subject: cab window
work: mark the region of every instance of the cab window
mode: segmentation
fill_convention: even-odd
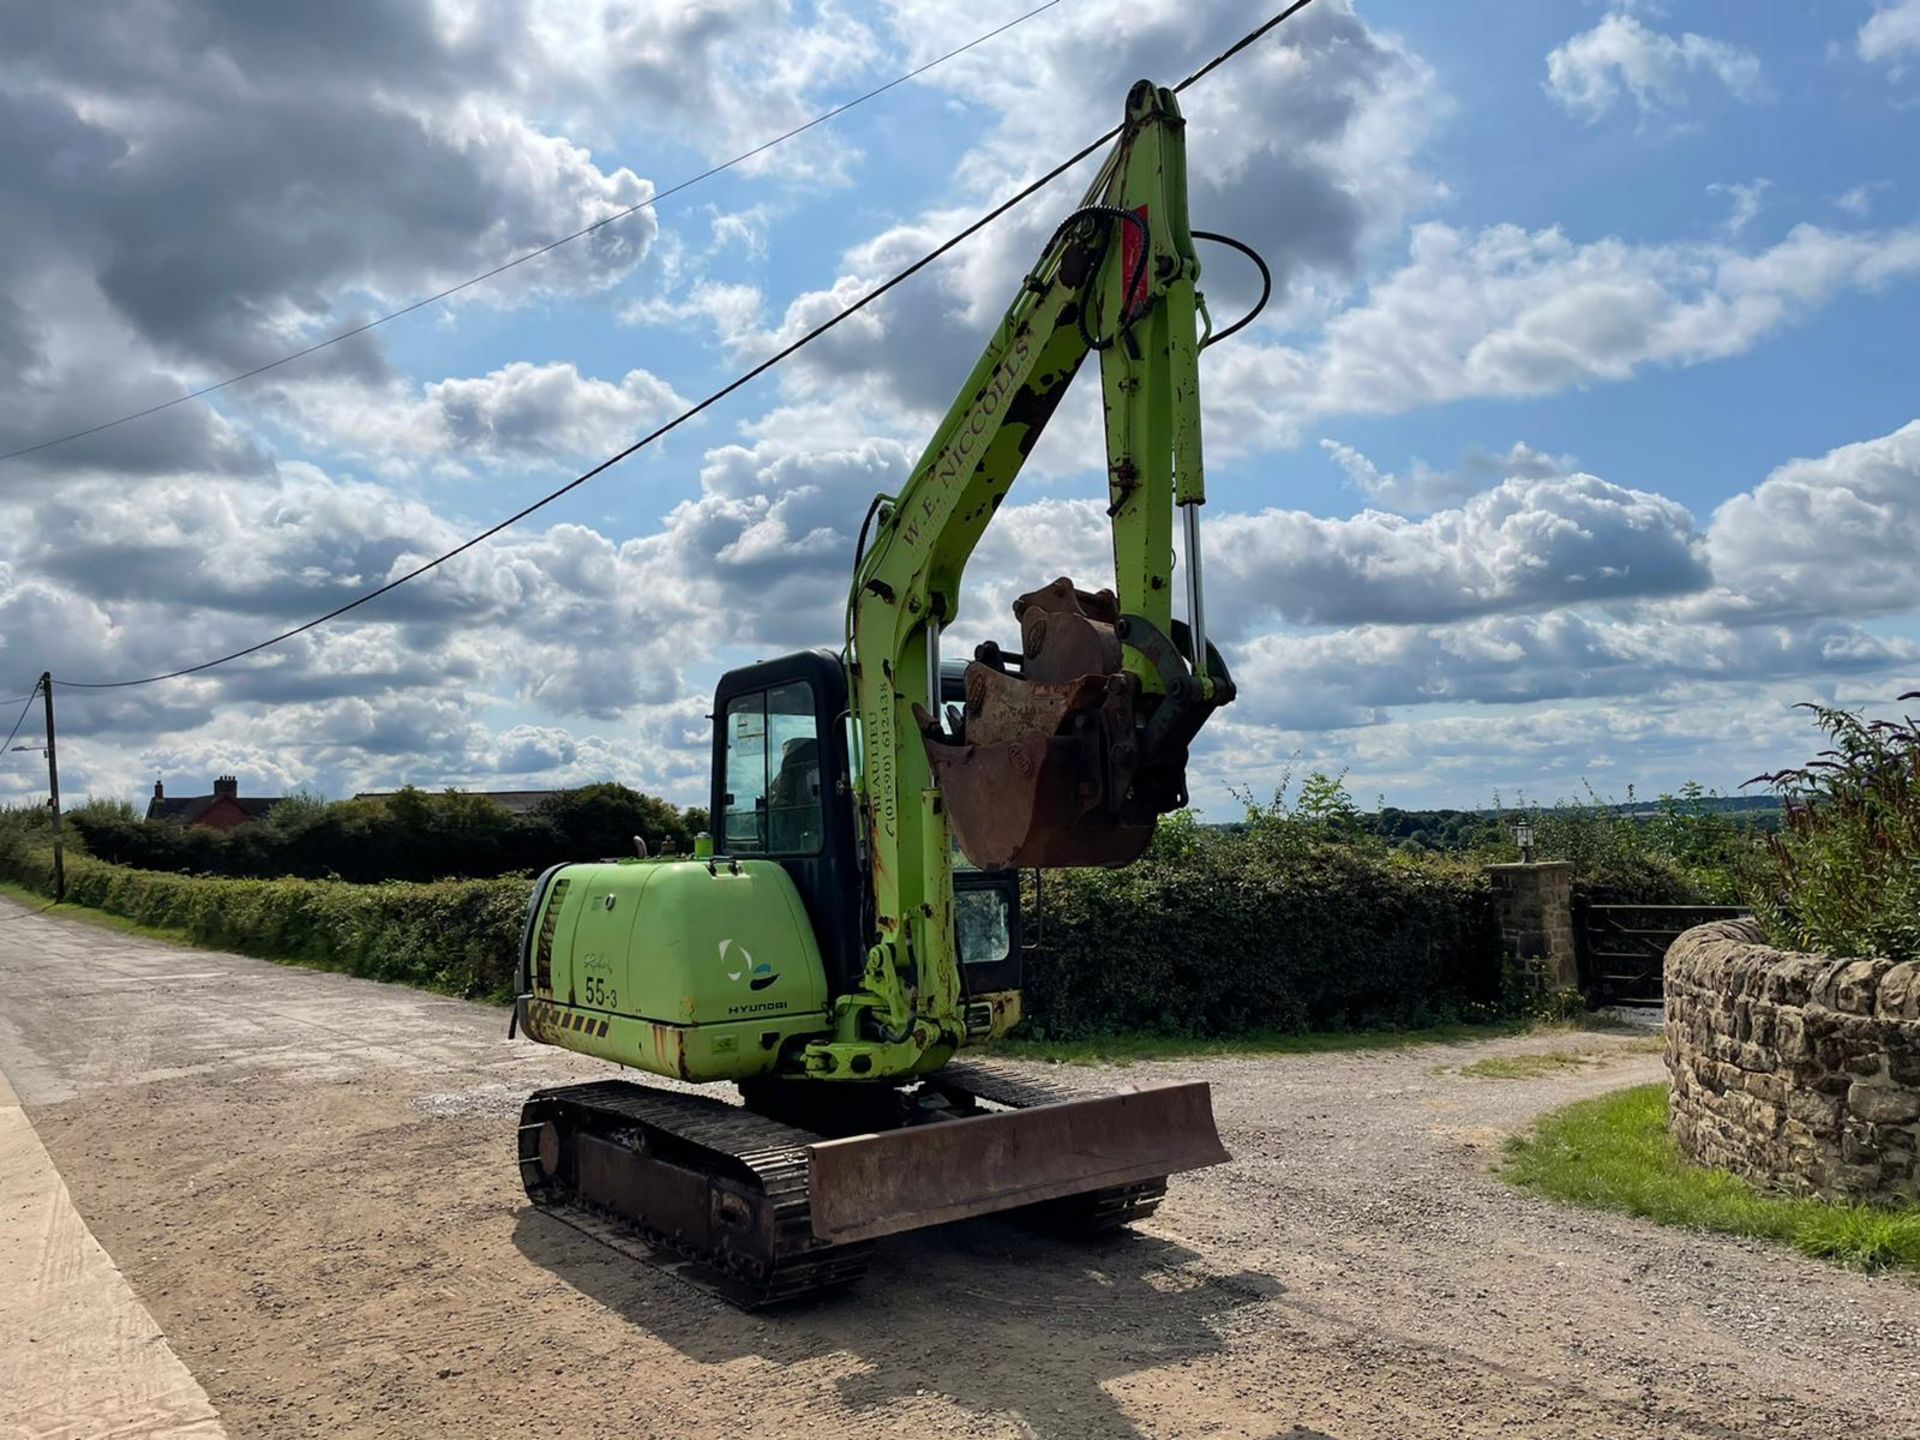
[[[812,688],[803,681],[733,698],[726,707],[726,785],[722,831],[725,850],[730,854],[799,855],[819,853],[823,840],[822,757]]]
[[[1006,960],[1011,953],[1010,918],[1010,895],[1000,888],[958,890],[954,898],[959,955],[963,965],[969,966],[998,964]]]

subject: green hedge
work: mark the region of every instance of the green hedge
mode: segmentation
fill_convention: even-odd
[[[1254,1030],[1298,1031],[1378,1026],[1407,1027],[1494,1016],[1503,1004],[1501,949],[1490,886],[1476,866],[1411,860],[1269,834],[1217,836],[1175,822],[1166,826],[1148,858],[1127,870],[1049,873],[1038,953],[1028,965],[1024,999],[1028,1034],[1067,1039],[1105,1033],[1211,1036]],[[199,944],[478,997],[507,998],[528,891],[524,878],[361,885],[335,881],[226,879],[137,870],[70,855],[67,898],[146,925],[183,932]],[[47,889],[47,854],[36,846],[0,844],[0,869],[36,888]]]
[[[1808,705],[1828,744],[1812,762],[1765,777],[1785,805],[1784,823],[1743,877],[1749,902],[1775,945],[1836,955],[1920,960],[1920,721],[1872,721],[1845,710]],[[1917,691],[1899,695],[1896,704],[1920,699]]]
[[[69,853],[66,863],[68,901],[160,929],[182,932],[198,944],[276,960],[286,960],[465,996],[504,1000],[512,994],[514,968],[530,883],[523,878],[362,885],[334,881],[221,879],[128,869]],[[0,855],[7,876],[43,892],[51,891],[49,855],[17,847]]]
[[[1028,966],[1023,1004],[1028,1033],[1074,1039],[1103,1032],[1212,1036],[1259,1029],[1295,1031],[1385,1026],[1414,1027],[1467,1018],[1491,1018],[1504,1007],[1501,942],[1490,884],[1478,866],[1378,856],[1351,847],[1263,835],[1219,835],[1168,824],[1147,859],[1126,870],[1066,872],[1045,877],[1039,955]]]
[[[404,789],[385,799],[326,802],[299,796],[282,799],[265,821],[223,832],[197,826],[139,820],[128,806],[89,805],[70,813],[69,822],[92,856],[112,863],[146,870],[255,879],[336,879],[368,884],[537,873],[564,859],[630,855],[637,834],[656,852],[666,843],[686,854],[696,832],[706,827],[705,811],[686,811],[618,784],[599,784],[553,794],[530,814],[512,814],[483,795]]]

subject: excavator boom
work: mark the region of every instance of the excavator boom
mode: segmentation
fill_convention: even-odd
[[[983,869],[1128,864],[1145,849],[1158,816],[1185,806],[1187,747],[1209,714],[1235,694],[1224,664],[1205,639],[1198,512],[1205,499],[1198,378],[1198,266],[1188,222],[1183,120],[1173,93],[1141,80],[1128,94],[1124,129],[1080,205],[1059,223],[900,495],[879,500],[872,542],[858,559],[848,605],[848,665],[862,753],[861,806],[871,862],[874,942],[860,990],[841,999],[837,1040],[807,1050],[816,1074],[845,1075],[858,1056],[892,1071],[934,1069],[965,1039],[953,911],[952,846]],[[964,673],[964,703],[950,725],[940,702],[940,635],[959,615],[964,566],[1089,352],[1100,356],[1116,589],[1088,593],[1062,577],[1018,599],[1019,652],[986,646]],[[1188,623],[1173,620],[1174,510],[1183,513]],[[876,1029],[886,1039],[884,1056],[867,1048]]]

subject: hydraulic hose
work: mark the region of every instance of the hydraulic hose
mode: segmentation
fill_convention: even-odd
[[[1272,294],[1272,274],[1267,264],[1257,251],[1242,241],[1219,233],[1192,229],[1191,238],[1224,245],[1236,250],[1251,259],[1259,271],[1262,283],[1261,295],[1248,313],[1231,325],[1209,336],[1202,344],[1202,349],[1217,343],[1244,328],[1262,313]]]

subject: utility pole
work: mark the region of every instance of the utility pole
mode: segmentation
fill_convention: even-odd
[[[50,806],[54,861],[54,896],[56,903],[64,901],[65,889],[63,839],[56,751],[53,682],[50,672],[44,672],[40,682],[44,700],[47,756],[49,772]]]

